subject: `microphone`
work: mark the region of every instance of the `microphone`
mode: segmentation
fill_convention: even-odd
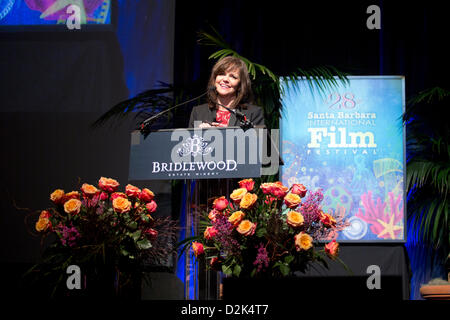
[[[207,91],[200,95],[187,101],[181,103],[171,107],[158,113],[155,115],[150,117],[145,120],[140,124],[139,129],[141,132],[146,137],[149,133],[147,129],[148,125],[154,120],[158,118],[164,114],[180,106],[187,104],[200,98],[204,96],[209,92]]]
[[[239,121],[240,121],[241,125],[240,125],[242,129],[246,130],[254,127],[253,123],[251,121],[247,120],[247,117],[243,113],[238,110],[229,108],[224,105],[217,102],[215,103],[223,107],[230,112],[234,114]]]

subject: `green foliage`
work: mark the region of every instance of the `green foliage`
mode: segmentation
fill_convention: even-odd
[[[445,257],[448,253],[450,248],[450,201],[449,197],[450,175],[450,134],[447,119],[443,116],[448,108],[450,90],[435,87],[421,92],[409,100],[408,107],[402,118],[407,125],[407,144],[408,156],[406,186],[410,196],[408,202],[408,218],[410,225],[415,232],[415,240],[421,243],[443,251]]]

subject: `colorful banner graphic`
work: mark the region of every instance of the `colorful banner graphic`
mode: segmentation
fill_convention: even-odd
[[[404,204],[405,197],[404,186],[404,130],[401,117],[404,111],[404,77],[396,76],[363,76],[349,78],[350,84],[346,86],[341,85],[337,90],[328,94],[321,94],[315,86],[304,80],[297,86],[284,82],[283,110],[281,124],[282,156],[285,164],[281,169],[282,182],[286,185],[301,183],[311,190],[322,188],[324,195],[324,212],[332,211],[339,216],[348,219],[350,225],[337,236],[337,240],[362,242],[367,241],[405,241]]]
[[[68,8],[72,5],[77,6],[80,11],[80,19],[82,24],[110,24],[111,18],[111,0],[0,0],[0,25],[11,26],[49,25],[60,24],[66,24],[67,19],[74,13]]]

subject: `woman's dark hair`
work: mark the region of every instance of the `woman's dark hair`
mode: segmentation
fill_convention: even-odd
[[[237,92],[236,98],[233,103],[230,107],[234,108],[245,103],[250,103],[253,97],[252,92],[250,79],[247,67],[245,63],[240,59],[236,57],[231,56],[227,56],[219,60],[214,66],[211,73],[210,78],[208,82],[208,95],[207,93],[208,103],[210,108],[215,108],[216,106],[218,94],[215,88],[215,82],[217,75],[223,74],[228,71],[237,69],[239,73],[240,83]]]

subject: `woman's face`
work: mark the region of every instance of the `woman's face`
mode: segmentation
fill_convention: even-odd
[[[223,97],[228,96],[236,96],[237,91],[240,84],[239,71],[238,69],[230,69],[216,76],[215,85],[218,94]]]

